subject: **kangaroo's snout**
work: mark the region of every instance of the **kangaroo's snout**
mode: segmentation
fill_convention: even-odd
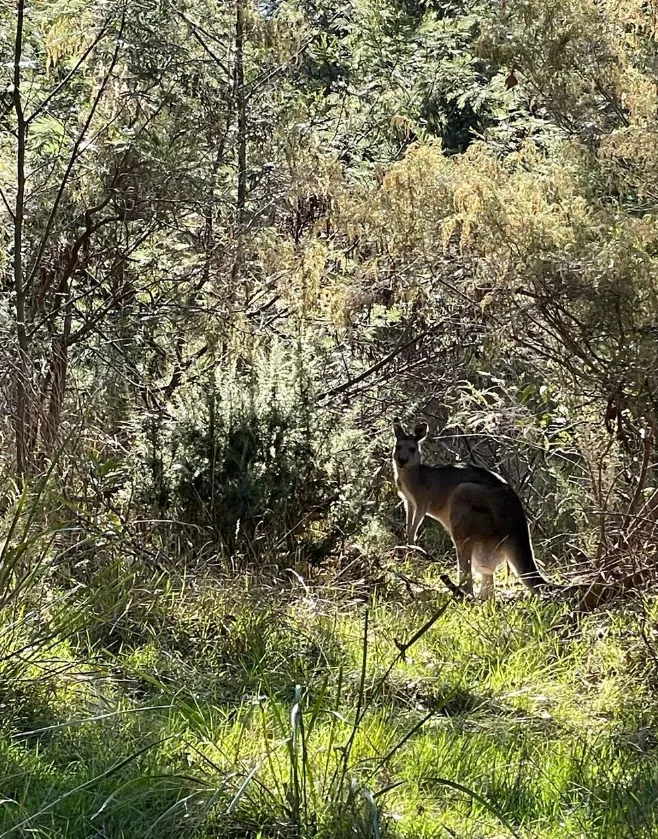
[[[417,440],[413,439],[399,441],[396,445],[393,454],[395,464],[400,468],[403,468],[410,465],[414,465],[420,462],[420,455]]]

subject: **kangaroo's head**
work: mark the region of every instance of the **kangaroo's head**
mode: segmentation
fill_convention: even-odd
[[[404,430],[399,419],[395,418],[393,421],[395,436],[395,443],[393,453],[393,459],[396,466],[401,469],[412,467],[419,465],[421,461],[421,453],[420,449],[422,442],[426,437],[428,432],[428,427],[426,423],[417,424],[413,431],[410,435]]]

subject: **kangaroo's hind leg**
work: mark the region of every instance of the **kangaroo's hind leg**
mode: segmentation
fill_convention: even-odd
[[[506,556],[505,550],[502,547],[504,540],[495,541],[491,540],[481,540],[478,544],[473,553],[472,564],[475,572],[481,576],[481,586],[479,594],[479,599],[484,600],[488,599],[494,591],[494,575],[498,567],[505,562]]]
[[[486,600],[490,597],[494,589],[494,577],[493,573],[488,573],[482,572],[481,577],[482,580],[479,595],[479,599]]]
[[[473,594],[472,557],[472,544],[470,539],[467,538],[460,542],[455,542],[458,561],[458,585],[466,594]]]
[[[467,594],[473,594],[473,553],[476,543],[473,537],[473,518],[469,504],[461,502],[460,498],[456,498],[451,505],[449,531],[457,553],[458,565],[458,585]]]

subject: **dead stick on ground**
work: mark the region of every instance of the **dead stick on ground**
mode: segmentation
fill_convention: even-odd
[[[458,586],[451,581],[447,574],[442,573],[439,578],[443,584],[456,600],[461,602],[466,598],[466,593]],[[420,547],[415,545],[410,545],[406,546],[397,546],[391,550],[392,554],[410,550],[420,555],[429,562],[436,562],[436,558]],[[398,572],[391,572],[403,580],[408,589],[412,583],[422,587],[428,587],[419,581],[415,581]]]

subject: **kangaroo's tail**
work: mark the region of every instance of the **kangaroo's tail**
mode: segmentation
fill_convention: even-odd
[[[543,577],[537,566],[534,555],[527,519],[520,500],[514,492],[510,499],[510,505],[512,509],[512,519],[509,540],[510,547],[509,554],[509,561],[520,580],[532,591],[537,594],[558,588]]]
[[[526,515],[520,500],[511,487],[508,502],[512,513],[512,519],[509,536],[509,546],[508,558],[520,580],[535,594],[556,593],[566,596],[575,596],[579,599],[581,608],[592,609],[614,594],[614,588],[599,579],[588,583],[575,583],[564,585],[553,583],[547,580],[538,569],[535,559]]]

